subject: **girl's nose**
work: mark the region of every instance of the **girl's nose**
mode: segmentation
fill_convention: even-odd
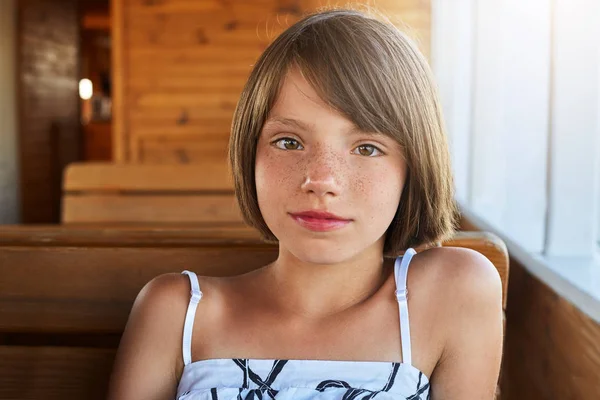
[[[322,154],[316,156],[310,160],[306,170],[305,178],[300,188],[307,193],[313,193],[319,197],[330,195],[336,196],[340,194],[339,170],[345,166],[332,154]]]

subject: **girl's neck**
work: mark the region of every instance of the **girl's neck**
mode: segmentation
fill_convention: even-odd
[[[277,310],[293,319],[316,322],[343,312],[364,302],[376,294],[393,273],[393,260],[384,260],[381,250],[374,249],[368,250],[350,259],[334,264],[319,265],[302,261],[280,246],[279,259],[266,267],[264,279],[269,280],[267,287],[273,290],[271,301]]]

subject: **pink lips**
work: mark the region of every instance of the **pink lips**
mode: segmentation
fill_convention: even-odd
[[[330,231],[342,228],[351,222],[353,220],[345,219],[330,213],[321,211],[304,211],[306,212],[290,213],[290,214],[300,225],[310,230],[320,232]]]

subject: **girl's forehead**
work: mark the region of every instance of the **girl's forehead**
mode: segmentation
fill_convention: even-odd
[[[284,76],[275,101],[273,109],[284,107],[292,107],[301,103],[301,104],[310,103],[315,107],[322,108],[331,108],[321,97],[300,71],[296,68],[290,68]]]
[[[291,69],[285,76],[264,125],[282,125],[294,127],[305,130],[314,130],[315,125],[326,120],[326,121],[345,126],[349,129],[354,128],[358,129],[354,121],[329,104],[297,69]]]

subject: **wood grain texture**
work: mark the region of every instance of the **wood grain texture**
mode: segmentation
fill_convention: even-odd
[[[0,273],[3,277],[0,284],[0,332],[73,333],[120,333],[123,329],[135,297],[144,284],[160,274],[191,269],[203,275],[216,276],[229,276],[246,272],[273,261],[277,257],[276,248],[263,246],[251,247],[243,243],[224,245],[171,248],[167,247],[121,247],[117,245],[100,247],[0,247]]]
[[[123,8],[123,1],[119,0],[110,0],[111,36],[112,45],[111,46],[111,70],[112,90],[111,94],[112,108],[112,160],[116,162],[122,162],[128,160],[128,142],[126,139],[128,132],[128,117],[125,102],[126,91],[124,90],[125,84],[128,80],[128,69],[125,61],[127,46],[124,45],[127,26],[128,22],[125,18]]]
[[[210,159],[197,164],[183,165],[120,164],[106,163],[90,163],[72,164],[65,170],[61,220],[63,224],[80,223],[94,224],[149,223],[242,223],[242,216],[234,194],[233,185],[227,166],[224,162]]]
[[[204,246],[230,246],[240,242],[252,247],[273,246],[261,240],[258,231],[245,225],[233,224],[210,224],[187,226],[180,224],[175,224],[113,225],[105,224],[100,227],[92,224],[62,225],[43,226],[33,225],[3,225],[0,231],[0,247],[106,247],[169,247],[174,248]]]
[[[221,134],[207,134],[177,135],[177,130],[173,129],[170,134],[158,135],[152,135],[148,134],[139,136],[137,141],[132,141],[132,154],[135,161],[144,161],[144,163],[161,164],[190,164],[203,163],[206,161],[225,164],[228,152],[228,138]]]
[[[501,379],[501,400],[529,400],[580,399],[585,400],[600,399],[600,325],[586,316],[573,305],[531,274],[516,259],[510,259],[510,277],[507,290],[506,329],[503,365]],[[460,227],[472,231],[477,230],[477,226],[464,218]]]
[[[63,190],[67,193],[84,191],[105,192],[167,191],[172,192],[206,191],[211,192],[220,191],[233,193],[233,185],[226,163],[216,163],[211,161],[192,165],[148,165],[105,163],[73,163],[65,170]]]
[[[176,193],[169,195],[154,194],[142,195],[105,194],[99,195],[90,194],[84,195],[66,195],[63,199],[63,209],[62,224],[77,223],[183,223],[229,223],[242,222],[242,217],[236,199],[233,194],[216,195],[206,194],[187,194],[181,195]]]
[[[106,399],[107,385],[116,351],[112,349],[96,349],[57,347],[0,346],[0,398],[14,400],[18,399],[27,400]]]
[[[586,316],[574,306],[528,272],[519,262],[513,261],[511,265],[511,275],[508,293],[507,326],[505,352],[505,364],[502,382],[503,399],[531,399],[535,400],[572,399],[600,399],[600,325]]]
[[[145,163],[196,163],[217,153],[220,157],[226,153],[233,111],[252,66],[261,53],[278,34],[305,14],[332,2],[324,0],[281,0],[233,1],[204,0],[200,1],[173,0],[155,1],[134,0],[128,1],[112,0],[113,72],[114,160],[119,161]],[[392,21],[416,39],[425,55],[429,56],[430,20],[430,0],[381,0],[365,2],[388,15]],[[206,133],[217,135],[222,140],[209,139]],[[177,139],[169,140],[174,135],[178,135]]]

